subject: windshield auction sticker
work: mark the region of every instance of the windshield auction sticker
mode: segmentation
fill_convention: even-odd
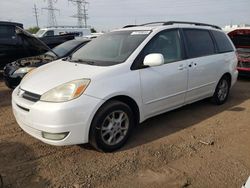
[[[150,33],[150,31],[135,31],[130,34],[132,35],[146,35]]]

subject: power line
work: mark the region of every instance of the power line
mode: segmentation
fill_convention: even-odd
[[[78,19],[78,25],[79,27],[83,27],[87,28],[87,21],[88,17],[87,10],[88,12],[87,7],[87,6],[89,3],[85,0],[69,0],[67,1],[71,2],[77,6],[77,14],[72,16],[73,17]],[[84,20],[84,25],[83,23]]]
[[[58,2],[56,1],[58,0],[47,0],[48,5],[49,6],[45,8],[41,8],[48,11],[48,26],[53,27],[53,26],[57,26],[57,22],[55,14],[55,11],[59,11],[58,12],[61,10],[54,8],[54,3]]]
[[[34,4],[33,12],[36,19],[36,23],[37,27],[39,27],[38,20],[38,11],[36,10],[38,10],[36,6],[36,4]]]

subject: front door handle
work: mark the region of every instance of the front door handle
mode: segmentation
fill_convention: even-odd
[[[183,70],[185,68],[183,64],[178,66],[178,70]]]

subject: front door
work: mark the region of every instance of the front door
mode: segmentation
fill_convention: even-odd
[[[163,31],[156,35],[148,44],[144,49],[142,53],[144,57],[149,54],[154,53],[160,53],[164,56],[165,64],[155,67],[148,67],[140,70],[141,92],[144,108],[145,118],[158,114],[183,105],[187,88],[187,78],[188,74],[186,61],[183,58],[182,48],[180,35],[178,29],[170,30]]]

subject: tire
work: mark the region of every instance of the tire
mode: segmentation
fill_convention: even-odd
[[[100,108],[97,112],[91,124],[90,133],[90,139],[89,141],[91,145],[99,151],[110,152],[114,151],[122,147],[126,142],[128,138],[131,133],[135,123],[133,113],[130,107],[126,104],[122,102],[118,101],[109,101]]]
[[[220,80],[216,87],[214,94],[212,98],[212,100],[215,104],[220,105],[224,104],[227,101],[230,89],[230,80],[228,76],[223,76]]]

